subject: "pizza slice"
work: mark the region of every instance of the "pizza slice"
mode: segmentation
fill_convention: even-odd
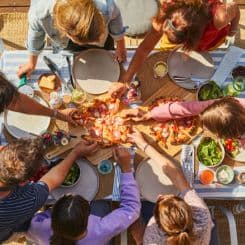
[[[170,132],[170,144],[174,145],[178,145],[183,144],[188,142],[191,138],[184,130],[179,127],[177,122],[174,119],[172,125],[171,123]]]
[[[163,145],[165,148],[169,148],[167,146],[167,140],[169,137],[170,136],[169,123],[158,123],[156,124],[151,126],[150,131],[151,129],[151,134],[153,135],[155,139],[158,143]]]
[[[196,134],[198,127],[198,118],[196,117],[188,117],[186,118],[181,119],[177,120],[176,119],[177,126],[178,124],[179,129],[185,131],[188,135],[193,136]]]

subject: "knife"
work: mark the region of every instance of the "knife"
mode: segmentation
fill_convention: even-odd
[[[68,56],[66,56],[66,60],[68,65],[69,76],[71,84],[74,90],[75,88],[76,90],[76,86],[73,79],[72,75],[71,66],[70,57]]]
[[[49,68],[52,72],[53,73],[56,75],[63,85],[65,90],[71,92],[70,88],[68,87],[66,82],[62,77],[60,74],[59,70],[57,66],[51,59],[46,56],[44,56],[43,59],[45,63]]]

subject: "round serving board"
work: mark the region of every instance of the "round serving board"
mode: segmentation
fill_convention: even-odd
[[[80,53],[75,59],[73,66],[72,73],[73,71],[73,76],[76,82],[82,89],[88,93],[93,94],[101,94],[107,92],[112,82],[114,82],[118,80],[120,73],[120,68],[118,62],[114,60],[114,58],[111,52],[101,49],[90,49]]]
[[[34,115],[31,115],[17,112],[6,110],[4,113],[4,123],[7,130],[9,134],[16,138],[24,138],[33,137],[33,135],[41,135],[42,133],[43,132],[47,130],[49,126],[51,120],[50,117]],[[48,106],[48,104],[40,97],[36,95],[33,98],[38,102],[44,106]]]
[[[80,195],[88,201],[92,201],[95,197],[99,189],[99,177],[96,171],[91,165],[89,161],[85,159],[79,159],[75,161],[78,165],[80,169],[80,176],[78,181],[75,185],[71,187],[65,186],[61,186],[52,191],[51,194],[52,197],[57,200],[64,195],[69,193],[74,194]]]
[[[178,190],[176,188],[170,180],[164,173],[161,167],[155,162],[151,159],[146,159],[141,162],[137,169],[136,174],[136,180],[139,186],[140,192],[143,198],[147,200],[152,202],[156,202],[158,198],[159,195],[170,194],[174,194],[174,195],[178,194]]]

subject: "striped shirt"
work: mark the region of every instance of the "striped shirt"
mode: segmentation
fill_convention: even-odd
[[[6,240],[15,232],[23,232],[28,230],[30,223],[31,219],[38,210],[43,206],[47,199],[49,194],[49,190],[47,185],[43,182],[38,182],[36,183],[30,182],[23,186],[18,186],[14,189],[10,195],[0,200],[0,242]]]

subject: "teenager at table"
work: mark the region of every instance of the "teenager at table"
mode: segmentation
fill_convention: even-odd
[[[239,138],[245,135],[245,98],[224,97],[224,98],[216,100],[200,101],[191,101],[173,102],[169,102],[165,104],[160,105],[145,113],[139,109],[133,109],[125,110],[122,115],[126,117],[130,117],[133,121],[142,121],[146,120],[153,119],[157,121],[162,122],[173,119],[183,118],[193,116],[199,116],[203,126],[221,138]]]
[[[9,81],[7,79],[4,74],[0,72],[0,113],[1,113],[6,109],[13,111],[29,114],[39,115],[51,117],[61,120],[69,122],[73,124],[77,124],[76,123],[72,118],[72,114],[77,110],[75,109],[69,109],[59,110],[51,109],[42,105],[33,99],[24,94],[18,92],[17,88]]]
[[[192,50],[205,51],[213,49],[222,44],[225,40],[227,36],[233,36],[237,33],[240,16],[240,12],[237,4],[233,2],[231,3],[223,3],[219,0],[166,0],[160,5],[158,15],[153,20],[151,29],[137,49],[126,73],[122,76],[121,81],[125,83],[129,83],[142,65],[149,53],[153,50],[157,43],[161,40],[160,49],[166,51],[174,48],[178,45],[182,45],[184,50],[187,52]],[[115,84],[110,93],[120,94],[126,84]]]
[[[152,244],[160,245],[169,244],[196,244],[209,245],[210,241],[213,224],[209,210],[207,206],[204,202],[198,195],[195,190],[191,188],[179,167],[177,167],[173,161],[161,154],[150,145],[145,140],[139,131],[135,130],[130,137],[132,142],[135,142],[140,149],[144,151],[146,155],[155,161],[155,163],[161,166],[163,171],[181,193],[179,197],[172,195],[162,195],[160,193],[154,209],[148,210],[146,211],[151,212],[152,217],[149,221],[145,230],[143,240],[143,244],[147,245]]]
[[[126,52],[124,38],[125,28],[123,27],[121,15],[120,11],[113,0],[108,1],[106,0],[65,0],[32,0],[28,14],[29,26],[27,41],[27,48],[30,53],[28,63],[21,66],[18,72],[18,76],[25,74],[29,75],[35,68],[39,54],[45,46],[45,37],[48,36],[52,43],[53,47],[60,49],[65,49],[77,51],[93,47],[101,47],[109,50],[114,49],[114,40],[116,44],[115,57],[119,62],[126,61]]]
[[[37,245],[52,244],[50,245],[61,244],[90,244],[97,245],[108,244],[112,238],[128,228],[139,216],[140,212],[140,198],[139,191],[130,166],[130,156],[127,149],[123,148],[116,148],[114,151],[114,156],[115,160],[120,166],[122,171],[121,175],[120,188],[121,202],[119,208],[109,213],[101,213],[101,209],[100,205],[96,205],[96,201],[90,205],[85,199],[77,195],[66,195],[59,199],[53,208],[52,212],[49,210],[45,212],[37,214],[32,220],[30,228],[28,232],[28,239]]]
[[[63,161],[54,167],[47,173],[36,183],[27,181],[29,180],[39,168],[42,160],[42,155],[44,151],[42,139],[19,139],[1,149],[0,154],[0,243],[10,238],[13,235],[18,235],[19,232],[25,232],[28,230],[32,216],[43,206],[47,199],[50,192],[62,184],[65,178],[73,164],[79,157],[94,153],[98,147],[96,143],[83,142],[76,146],[67,156]]]

